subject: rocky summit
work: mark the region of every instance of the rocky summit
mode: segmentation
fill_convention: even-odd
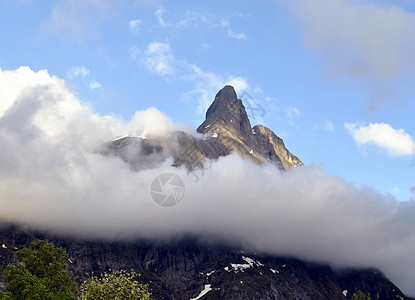
[[[252,127],[245,108],[241,100],[237,96],[232,86],[224,86],[218,93],[206,113],[206,120],[197,128],[198,136],[179,131],[175,132],[166,137],[123,137],[107,143],[102,153],[119,156],[135,170],[154,167],[165,161],[168,157],[172,157],[176,166],[184,166],[190,170],[202,168],[207,160],[215,160],[222,156],[226,156],[233,152],[237,153],[242,157],[248,159],[257,164],[273,163],[283,170],[290,168],[304,165],[299,158],[289,152],[284,144],[283,140],[267,127],[259,125]]]

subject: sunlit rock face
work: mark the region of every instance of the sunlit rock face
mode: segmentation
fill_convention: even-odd
[[[174,165],[179,166],[183,165],[190,170],[203,167],[207,160],[215,160],[222,156],[226,156],[233,152],[237,153],[242,157],[248,159],[257,164],[273,163],[283,170],[293,167],[304,165],[299,158],[289,152],[284,143],[273,131],[266,127],[259,125],[252,127],[245,108],[241,100],[237,96],[232,86],[224,86],[218,93],[206,113],[206,119],[197,129],[199,136],[194,136],[184,132],[173,132],[169,136],[153,138],[149,137],[124,137],[110,142],[106,144],[102,153],[119,156],[135,170],[156,167],[170,157],[174,160]]]

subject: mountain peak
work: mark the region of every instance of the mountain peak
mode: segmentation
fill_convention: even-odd
[[[242,103],[238,103],[238,101],[236,93],[233,87],[229,85],[227,85],[221,89],[217,94],[214,101],[212,103],[208,109],[206,113],[206,119],[209,119],[211,117],[215,117],[215,114],[220,113],[221,113],[226,109],[230,109],[240,105],[242,105]]]
[[[236,92],[232,86],[226,84],[217,94],[214,100],[206,112],[206,120],[201,124],[197,130],[200,133],[208,134],[215,132],[220,129],[224,129],[238,136],[245,138],[245,139],[251,137],[251,125],[244,106],[241,100],[237,98]]]
[[[271,129],[258,125],[253,128],[252,127],[244,106],[241,100],[237,98],[236,92],[232,86],[227,85],[218,92],[214,100],[207,111],[205,121],[198,127],[197,131],[209,137],[214,137],[216,141],[223,145],[220,147],[216,146],[216,149],[220,149],[220,153],[228,153],[235,151],[243,157],[249,158],[254,162],[260,164],[271,161],[277,164],[281,169],[285,169],[303,164],[300,159],[290,153],[286,148],[282,140]]]
[[[304,165],[299,158],[291,154],[285,146],[283,141],[269,128],[258,125],[252,128],[243,103],[237,96],[233,87],[228,85],[220,90],[207,111],[205,120],[196,130],[206,136],[200,139],[183,132],[177,132],[163,140],[152,139],[146,140],[126,137],[109,142],[103,153],[118,155],[135,170],[145,169],[162,162],[169,156],[173,157],[175,166],[185,165],[190,170],[203,167],[205,159],[215,160],[222,156],[226,156],[233,152],[238,153],[241,157],[246,158],[259,165],[266,163],[273,163],[283,170],[300,165]]]

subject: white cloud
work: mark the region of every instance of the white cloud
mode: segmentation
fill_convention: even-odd
[[[136,47],[132,47],[130,50],[133,59],[143,64],[146,69],[152,73],[165,77],[174,74],[176,70],[176,66],[178,63],[174,56],[171,52],[170,45],[166,43],[156,42],[151,42],[143,52]]]
[[[162,9],[161,7],[156,10],[155,15],[159,24],[161,27],[165,27],[168,26],[168,23],[165,22],[164,17],[164,12],[165,12],[163,8]]]
[[[188,62],[183,70],[184,74],[184,79],[191,81],[195,84],[195,87],[190,91],[183,94],[182,96],[185,101],[191,101],[196,98],[199,102],[198,108],[197,110],[199,114],[204,115],[207,109],[211,103],[217,91],[226,85],[232,85],[238,94],[244,91],[249,87],[246,79],[240,76],[230,76],[226,79],[219,75],[212,72],[202,70],[201,68],[193,64],[188,64]]]
[[[231,75],[226,78],[212,72],[206,71],[194,64],[188,62],[184,59],[180,60],[175,57],[172,52],[169,44],[154,41],[148,44],[146,50],[143,51],[135,47],[130,48],[130,53],[133,59],[144,66],[149,72],[156,74],[168,80],[174,76],[174,78],[192,82],[195,87],[190,91],[183,94],[182,98],[186,101],[192,101],[196,98],[199,102],[198,108],[198,112],[203,115],[217,92],[221,88],[227,84],[234,86],[235,90],[240,93],[248,89],[248,84],[246,79],[240,76],[235,76]]]
[[[293,119],[299,117],[301,114],[300,110],[298,108],[290,106],[288,106],[284,108],[286,114],[289,119]]]
[[[89,88],[92,90],[97,89],[101,89],[102,87],[102,85],[98,82],[94,80],[89,83]]]
[[[95,151],[103,142],[117,136],[131,134],[163,137],[178,129],[169,118],[153,107],[136,113],[128,123],[109,116],[98,115],[87,105],[82,104],[67,88],[63,80],[49,75],[47,71],[34,72],[27,67],[11,71],[0,71],[0,186],[0,221],[23,225],[30,228],[81,237],[111,239],[136,238],[167,238],[192,234],[217,238],[271,254],[288,255],[319,262],[327,262],[335,266],[377,267],[405,292],[415,294],[414,282],[415,278],[415,205],[413,201],[399,202],[389,196],[383,196],[368,188],[359,189],[338,177],[331,176],[315,167],[300,167],[281,173],[275,165],[258,166],[233,155],[221,159],[195,183],[193,178],[185,169],[172,167],[170,160],[156,168],[134,172],[119,158],[100,155]],[[160,208],[151,199],[149,191],[153,179],[162,172],[174,172],[184,180],[186,189],[185,198],[173,209]],[[212,76],[202,71],[201,76]]]
[[[415,154],[415,142],[412,136],[407,133],[402,129],[394,129],[391,125],[384,123],[370,123],[367,127],[354,123],[347,123],[344,125],[348,133],[352,135],[358,145],[372,144],[386,151],[391,156],[407,156]]]
[[[315,130],[324,130],[328,131],[333,132],[335,131],[335,127],[333,123],[330,121],[326,119],[323,125],[318,124],[314,124],[314,126],[313,126]]]
[[[247,37],[245,33],[236,33],[230,29],[228,29],[228,36],[235,39],[242,40],[247,39]]]
[[[234,87],[235,91],[239,94],[241,94],[249,88],[248,84],[245,78],[239,76],[237,77],[231,77],[226,83],[226,85],[230,85]]]
[[[227,36],[234,39],[242,40],[247,39],[247,35],[242,32],[235,32],[231,27],[231,19],[236,16],[239,17],[243,17],[243,15],[237,13],[229,15],[224,15],[211,13],[205,10],[190,9],[192,10],[186,10],[184,14],[179,21],[175,24],[176,28],[184,28],[189,27],[213,29],[217,29],[217,28],[226,30]],[[159,11],[160,9],[156,11],[156,15],[159,20],[159,23],[162,27],[166,27],[165,23],[162,18],[163,14],[163,10]]]
[[[81,77],[84,78],[89,75],[90,71],[90,70],[83,66],[74,66],[70,68],[70,69],[66,74],[69,79],[73,79],[77,77]]]
[[[141,28],[142,20],[138,19],[134,19],[136,20],[130,20],[129,23],[129,27],[130,31],[134,34],[138,34],[141,30]]]
[[[371,91],[370,108],[374,109],[383,103],[397,99],[397,83],[408,75],[414,76],[413,68],[415,64],[415,13],[407,11],[395,6],[366,1],[334,0],[301,0],[289,2],[297,13],[302,23],[305,43],[313,50],[323,55],[327,63],[326,75],[330,77],[349,76],[362,81]]]
[[[329,120],[325,120],[325,129],[331,132],[334,132],[335,128],[334,124],[330,121]]]

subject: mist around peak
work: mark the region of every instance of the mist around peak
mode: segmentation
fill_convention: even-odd
[[[220,158],[199,174],[199,181],[184,167],[173,167],[169,158],[155,168],[133,171],[121,158],[103,155],[96,151],[103,142],[122,136],[165,136],[182,129],[156,108],[136,112],[128,122],[113,117],[100,115],[78,100],[65,85],[63,80],[49,75],[47,71],[34,72],[26,67],[11,71],[0,70],[0,164],[0,221],[11,222],[30,228],[83,238],[112,240],[141,238],[164,239],[190,234],[208,238],[216,238],[273,254],[297,256],[302,259],[325,262],[337,267],[377,267],[405,292],[414,295],[415,267],[415,201],[400,202],[389,196],[380,194],[369,187],[358,188],[341,178],[329,175],[315,166],[295,168],[282,172],[273,164],[257,165],[234,154]],[[179,204],[169,208],[161,207],[152,200],[150,193],[151,184],[161,173],[174,173],[184,181],[185,194]]]

